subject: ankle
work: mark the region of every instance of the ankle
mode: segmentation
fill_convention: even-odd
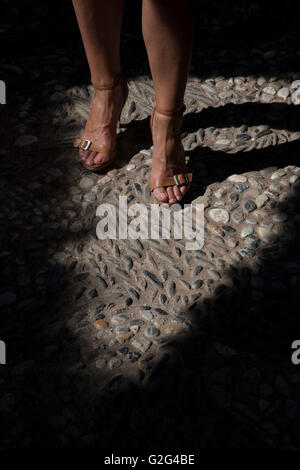
[[[122,76],[123,76],[121,70],[120,72],[112,75],[97,77],[91,76],[91,81],[95,90],[96,91],[113,90],[119,86],[121,82]]]
[[[182,117],[171,117],[163,115],[155,114],[153,121],[153,140],[158,142],[175,141],[181,140],[181,134],[180,130],[182,121]]]
[[[186,109],[184,105],[181,105],[175,109],[171,111],[163,110],[157,107],[155,107],[153,119],[156,123],[160,123],[160,125],[176,131],[180,130],[182,123],[183,118],[183,114],[185,110]]]

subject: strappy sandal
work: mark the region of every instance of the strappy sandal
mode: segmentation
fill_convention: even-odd
[[[162,177],[154,179],[150,179],[150,189],[152,193],[154,189],[161,187],[168,187],[177,185],[180,186],[190,185],[192,181],[192,173],[188,173],[184,173],[176,174],[172,176],[168,177]],[[182,116],[186,108],[184,104],[178,111],[170,112],[172,111],[163,111],[159,110],[155,107],[153,110],[150,121],[150,127],[152,132],[154,114],[156,113],[161,114],[165,116],[172,117],[177,117]],[[166,204],[164,202],[156,198],[153,193],[153,196],[157,202]],[[179,125],[178,132],[181,130]],[[170,206],[174,204],[167,203]]]
[[[105,145],[100,146],[94,145],[92,141],[84,138],[83,136],[79,137],[76,137],[73,142],[74,147],[87,151],[94,151],[104,153],[109,155],[109,159],[102,164],[90,165],[87,164],[83,161],[81,162],[83,166],[89,170],[94,171],[99,171],[107,167],[112,163],[116,156],[117,152],[117,148],[111,150]],[[116,83],[112,86],[98,86],[93,83],[94,91],[112,90],[118,86],[122,86],[123,90],[123,94],[124,98],[118,121],[117,127],[119,127],[121,113],[127,99],[128,95],[128,87],[124,77],[123,73],[120,73],[117,78]]]

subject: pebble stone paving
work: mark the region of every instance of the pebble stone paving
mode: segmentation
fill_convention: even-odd
[[[300,76],[293,71],[285,76],[213,76],[201,79],[192,74],[188,82],[185,99],[186,109],[182,131],[188,166],[193,173],[193,184],[185,202],[204,205],[204,246],[196,250],[186,250],[185,239],[99,240],[96,236],[97,206],[109,202],[118,210],[119,196],[127,196],[128,207],[138,202],[151,206],[152,201],[149,186],[152,152],[149,119],[154,102],[152,80],[146,75],[129,80],[130,94],[123,112],[119,137],[119,157],[106,174],[94,174],[81,167],[77,153],[71,146],[72,138],[82,130],[92,99],[91,85],[67,87],[49,82],[32,123],[30,101],[21,104],[12,149],[22,163],[12,173],[7,149],[0,150],[4,161],[0,182],[2,209],[0,223],[2,238],[0,253],[1,267],[0,318],[1,337],[10,339],[8,350],[11,363],[1,375],[0,412],[4,423],[14,422],[2,439],[1,448],[29,448],[36,446],[55,448],[105,448],[113,445],[138,447],[142,438],[145,446],[160,442],[172,427],[172,444],[180,448],[196,442],[199,449],[220,448],[241,448],[299,449],[299,430],[300,374],[291,361],[291,342],[299,337],[300,254],[299,249],[300,197],[299,122]],[[272,61],[275,46],[251,52]],[[34,134],[35,118],[41,126],[39,135]],[[150,437],[158,421],[160,425],[155,437]]]

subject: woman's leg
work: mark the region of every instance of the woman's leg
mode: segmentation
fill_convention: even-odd
[[[85,50],[90,69],[92,82],[100,87],[107,86],[113,86],[121,70],[120,59],[120,36],[122,21],[124,0],[73,0],[73,3]],[[87,122],[83,137],[91,141],[96,145],[104,145],[113,151],[116,140],[116,128],[120,110],[123,102],[123,87],[119,86],[112,90],[96,91],[90,115]],[[80,154],[83,160],[89,165],[102,163],[108,159],[108,154],[80,150]]]
[[[154,84],[157,108],[163,111],[176,111],[182,107],[190,62],[193,38],[193,0],[143,0],[143,16],[142,20],[143,34]],[[154,148],[151,178],[158,178],[164,176],[172,176],[185,171],[185,160],[184,151],[178,133],[172,131],[172,118],[167,117],[156,113],[153,122],[153,138]],[[187,186],[174,186],[166,188],[158,188],[154,190],[155,194],[161,201],[172,203],[180,200],[187,189]]]

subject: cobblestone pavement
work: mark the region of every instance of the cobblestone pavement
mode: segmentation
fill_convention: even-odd
[[[201,78],[191,75],[186,92],[186,109],[182,133],[189,168],[193,173],[193,183],[186,202],[205,204],[204,246],[194,251],[186,250],[186,240],[100,240],[96,238],[97,206],[109,202],[118,210],[119,196],[127,196],[128,207],[136,203],[153,204],[148,183],[152,153],[149,120],[154,101],[152,83],[147,75],[129,80],[130,94],[123,112],[119,140],[119,155],[114,168],[100,176],[80,167],[77,152],[71,148],[72,138],[80,132],[88,115],[92,94],[91,87],[48,84],[31,126],[30,118],[31,100],[22,103],[15,124],[19,132],[12,145],[18,162],[6,158],[10,149],[2,149],[3,165],[0,183],[3,208],[0,221],[2,234],[0,312],[1,339],[6,340],[9,363],[1,375],[0,413],[3,419],[2,448],[116,448],[120,451],[130,448],[161,448],[161,442],[178,449],[246,448],[299,449],[300,374],[291,360],[293,340],[299,339],[299,296],[300,274],[299,232],[300,214],[299,120],[300,82],[295,72],[284,76],[215,76]],[[272,48],[261,51],[267,61],[273,59]],[[38,122],[40,131],[38,137],[33,130]]]

